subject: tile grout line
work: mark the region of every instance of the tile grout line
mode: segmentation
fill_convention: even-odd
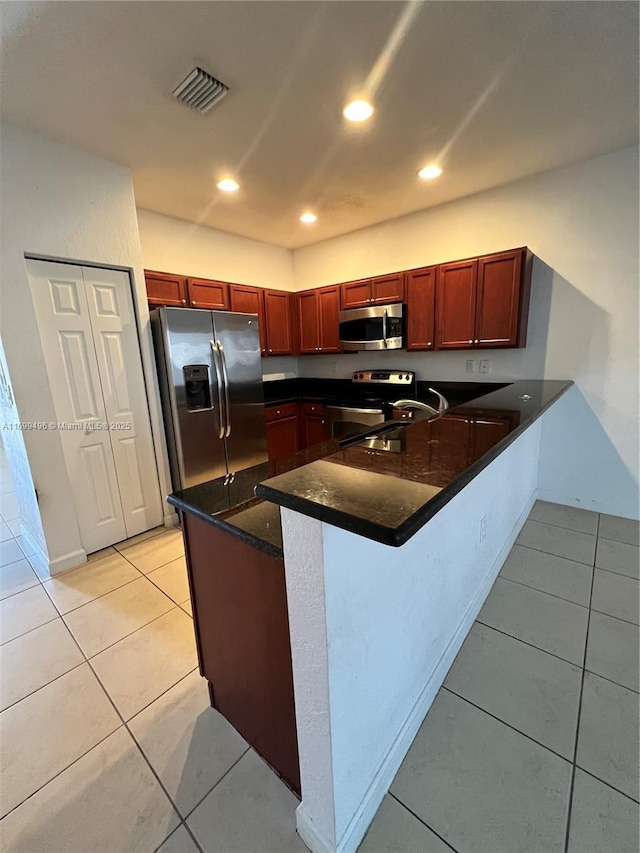
[[[517,540],[514,544],[537,552],[546,554],[550,556],[557,557],[561,559],[565,559],[586,566],[594,567],[594,563],[585,562],[581,560],[578,560],[548,551],[525,544]],[[594,560],[595,558],[595,547],[594,549]],[[561,530],[566,528],[557,528]],[[587,536],[592,534],[583,534]],[[593,539],[597,538],[592,536]],[[571,532],[577,532],[576,530]]]
[[[598,777],[594,773],[579,765],[576,765],[576,769],[580,769],[584,773],[632,802],[638,806],[640,802],[627,793],[616,787],[610,783]]]
[[[571,665],[579,669],[581,668],[581,664],[577,663],[545,649],[530,642],[526,641],[492,625],[482,622],[480,619],[476,618],[475,622],[513,639],[539,651],[543,652],[555,658]]]
[[[576,765],[580,732],[580,728],[584,689],[590,623],[591,619],[591,608],[595,578],[595,564],[597,552],[597,544],[600,521],[600,514],[598,514],[598,522],[596,532],[596,548],[594,552],[592,579],[589,602],[589,613],[588,613],[584,648],[577,718],[576,722],[575,737],[567,812],[564,849],[564,853],[568,853],[570,837],[573,800],[575,787]]]
[[[548,595],[557,599],[583,608],[584,609],[588,609],[588,605],[584,605],[577,602],[539,588],[511,578],[500,573],[496,579],[498,578],[512,582],[529,589]]]
[[[584,605],[578,602],[566,598],[523,582],[501,574],[500,572],[496,579],[500,578],[533,590],[566,602],[601,614],[628,624],[637,626],[639,624],[596,608],[590,605]],[[594,576],[596,570],[600,571],[599,567],[593,567]],[[622,575],[617,575],[621,577],[629,577]],[[630,580],[634,580],[632,577]]]
[[[211,788],[197,802],[184,818],[185,824],[196,810],[212,792],[234,768],[247,753],[252,749],[251,745],[247,745],[247,747],[243,752],[224,773]],[[271,772],[274,771],[270,768]]]
[[[83,651],[75,637],[72,634],[73,639],[101,688],[107,699],[113,708],[118,718],[120,719],[122,728],[126,730],[138,751],[167,798],[179,820],[178,826],[161,842],[164,844],[171,834],[177,830],[179,825],[184,822],[181,814],[172,798],[130,729],[126,721],[100,678],[96,672],[90,660]],[[60,771],[59,775],[78,761],[107,738],[104,738],[89,749],[73,762]],[[162,695],[194,671],[192,670],[164,691]],[[188,830],[194,841],[200,853],[204,853],[201,847],[190,831]],[[32,796],[44,787],[49,782],[46,782],[33,792]],[[118,729],[106,736],[108,737],[115,733]]]
[[[140,630],[146,627],[176,609],[181,609],[179,605],[177,605],[165,594],[172,606],[167,610],[129,632],[104,648],[87,658],[87,660],[93,659],[109,649],[112,648],[123,640],[131,636]],[[66,622],[64,616],[60,616],[71,633],[73,633],[72,629]]]
[[[399,798],[389,790],[388,795],[396,801],[401,807],[407,811],[455,853],[458,853],[457,849],[452,846],[448,841],[421,818]]]
[[[553,754],[567,763],[571,765],[571,759],[565,756],[523,731],[484,708],[447,686],[443,685],[441,689],[445,690],[485,714],[519,734],[537,745]]]
[[[597,566],[593,567],[599,571],[604,571],[611,574],[616,574],[617,576],[624,577],[640,582],[640,578],[637,578],[631,575],[623,573],[623,572],[605,568],[595,565]]]
[[[598,534],[587,531],[580,530],[550,521],[532,517],[530,514],[526,521],[533,521],[537,523],[544,524],[561,529],[568,530],[576,533],[580,533],[593,536]],[[592,513],[598,517],[596,523],[596,531],[599,524],[599,512],[590,510],[582,510],[580,511]],[[580,510],[580,508],[574,507],[570,507],[570,509],[575,509]],[[565,505],[555,504],[555,506],[563,506]]]
[[[130,584],[140,580],[139,576],[123,583],[106,592],[100,594],[77,606],[67,610],[63,613],[47,589],[46,584],[53,580],[58,579],[55,577],[42,582],[42,584],[50,599],[58,611],[60,616],[63,617],[71,613],[75,612],[92,603]],[[88,567],[82,565],[81,569]],[[141,572],[140,577],[145,577]]]

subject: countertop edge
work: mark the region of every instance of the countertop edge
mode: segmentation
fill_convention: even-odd
[[[282,549],[265,540],[255,536],[236,526],[230,520],[211,515],[189,503],[170,495],[166,499],[167,503],[175,507],[182,512],[186,512],[191,514],[211,525],[225,531],[246,544],[256,548],[270,556],[283,560],[284,554]]]
[[[572,380],[555,380],[566,383],[523,424],[518,426],[466,469],[421,508],[417,510],[397,528],[388,528],[355,516],[350,516],[342,511],[320,505],[306,499],[277,490],[263,484],[258,484],[255,489],[256,496],[358,535],[394,547],[402,546],[470,482],[535,422],[576,383]],[[458,407],[453,407],[448,411],[455,413],[458,409],[463,411],[466,403]],[[481,401],[488,394],[475,398]]]

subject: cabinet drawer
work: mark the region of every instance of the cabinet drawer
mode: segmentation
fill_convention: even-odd
[[[307,415],[311,415],[324,416],[326,412],[325,406],[319,402],[304,402],[302,408],[303,414]]]
[[[265,408],[265,420],[269,422],[289,417],[293,417],[297,415],[298,411],[298,404],[294,402],[278,405],[273,405]]]

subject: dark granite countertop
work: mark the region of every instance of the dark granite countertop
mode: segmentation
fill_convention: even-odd
[[[167,501],[180,510],[189,512],[213,525],[226,530],[233,535],[275,557],[283,559],[280,513],[279,506],[255,496],[254,489],[261,481],[272,478],[331,454],[339,448],[338,441],[329,441],[302,451],[285,459],[264,463],[236,473],[233,482],[228,483],[225,476],[177,492],[168,496]]]
[[[280,380],[270,380],[263,383],[265,406],[282,405],[289,402],[295,402],[303,400],[314,401],[343,398],[348,399],[362,389],[353,384],[351,379],[331,378],[308,378],[300,377]],[[452,406],[474,399],[482,395],[504,387],[505,383],[474,382],[457,382],[418,380],[416,396],[420,399],[429,400],[428,387],[434,387],[446,396]],[[402,396],[403,392],[398,390],[398,395]]]
[[[358,442],[308,464],[262,482],[256,488],[257,496],[387,545],[400,546],[406,541],[509,445],[574,383],[561,380],[521,380],[449,410],[442,417],[384,430],[378,441]],[[382,449],[386,440],[389,449]]]
[[[231,485],[221,478],[169,495],[168,502],[182,511],[189,512],[274,556],[283,559],[279,504],[388,545],[401,546],[573,384],[570,380],[521,380],[453,408],[440,418],[406,423],[388,422],[366,432],[378,438],[366,441],[360,436],[344,442],[328,441],[305,450],[289,458],[263,464],[237,473]]]

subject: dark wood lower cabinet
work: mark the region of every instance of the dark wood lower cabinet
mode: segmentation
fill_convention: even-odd
[[[300,796],[300,777],[284,562],[266,554],[227,533],[188,513],[182,513],[182,519],[200,670],[209,683],[212,704]]]
[[[295,454],[300,449],[299,407],[297,402],[292,402],[279,405],[266,406],[265,415],[267,439],[267,448],[269,460],[273,461]]]
[[[326,418],[321,416],[302,415],[303,448],[310,447],[328,440],[327,432]]]

